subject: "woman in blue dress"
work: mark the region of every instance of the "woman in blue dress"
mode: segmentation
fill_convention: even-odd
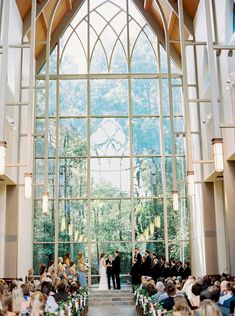
[[[83,255],[84,254],[80,253],[78,255],[78,274],[79,272],[78,278],[81,288],[82,288],[86,287],[87,283],[86,272],[86,266],[83,259]]]

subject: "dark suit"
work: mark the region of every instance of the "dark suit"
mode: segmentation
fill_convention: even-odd
[[[184,279],[187,279],[191,274],[191,270],[189,266],[186,266],[184,269],[183,275],[184,273]]]
[[[158,278],[161,276],[161,272],[159,263],[156,263],[156,264],[152,266],[151,273],[151,275],[155,282],[157,282]]]
[[[132,266],[131,271],[130,269],[130,273],[133,287],[135,285],[140,285],[141,281],[140,272],[140,264],[139,266],[138,262],[135,262]]]
[[[177,266],[177,276],[181,276],[183,279],[184,273],[184,271],[182,266],[181,264],[178,268]]]
[[[146,275],[150,276],[151,275],[152,261],[150,256],[149,254],[146,258],[145,262],[146,264],[146,270],[147,274]]]
[[[142,257],[140,253],[138,253],[134,255],[134,259],[135,257],[137,259],[137,263],[140,267],[142,261]]]
[[[106,269],[108,281],[108,288],[111,289],[111,286],[110,281],[112,277],[113,287],[115,290],[115,282],[114,278],[113,267],[106,266],[108,267]],[[106,260],[106,265],[111,264],[112,264],[112,261],[109,259]]]
[[[120,286],[120,258],[118,254],[114,259],[112,263],[112,267],[114,275],[114,280],[115,278],[116,282],[117,289],[118,289],[122,288]]]
[[[172,264],[171,271],[171,277],[176,277],[177,275],[177,267],[175,263],[173,266]]]

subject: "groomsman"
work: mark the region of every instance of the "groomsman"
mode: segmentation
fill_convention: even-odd
[[[135,263],[140,266],[142,262],[142,257],[140,253],[138,248],[136,247],[134,250],[134,258],[138,261]]]
[[[114,278],[116,282],[116,289],[121,289],[120,282],[120,261],[119,252],[117,249],[114,254],[115,257],[112,263],[112,267],[114,275]]]
[[[106,260],[106,264],[107,268],[106,269],[108,281],[108,289],[111,289],[111,285],[110,282],[112,277],[113,288],[115,289],[115,283],[113,269],[112,265],[113,261],[113,259],[112,255],[109,255],[108,259]]]

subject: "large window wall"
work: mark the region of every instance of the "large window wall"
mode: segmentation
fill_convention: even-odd
[[[103,252],[110,254],[119,248],[122,259],[122,274],[127,274],[130,268],[132,252],[136,244],[142,250],[148,248],[161,256],[184,260],[189,259],[189,227],[185,180],[186,175],[185,156],[184,120],[181,99],[181,75],[172,62],[169,76],[167,66],[167,55],[159,43],[156,36],[131,1],[122,0],[115,2],[100,0],[86,0],[50,55],[49,98],[49,111],[45,114],[46,94],[46,87],[45,65],[36,77],[35,137],[35,178],[34,207],[34,268],[36,272],[40,262],[48,263],[56,257],[71,251],[72,258],[76,261],[78,252],[83,252],[90,265],[91,283],[97,282],[99,256]],[[44,179],[45,137],[48,137],[48,170],[50,209],[47,214],[42,214],[42,196]],[[175,212],[172,208],[172,193],[174,181],[179,192],[179,211]],[[48,120],[48,134],[45,136],[45,124]],[[172,173],[172,166],[176,167],[175,180]]]

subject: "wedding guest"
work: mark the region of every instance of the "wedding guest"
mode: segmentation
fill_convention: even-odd
[[[187,279],[191,274],[191,269],[188,261],[186,261],[184,262],[184,266],[183,275],[184,279]]]
[[[44,294],[39,291],[37,291],[32,294],[30,303],[31,309],[30,315],[33,316],[39,316],[44,314],[44,310],[46,301],[46,298]]]
[[[176,277],[177,275],[177,268],[176,261],[175,260],[171,260],[171,277]]]
[[[166,291],[168,295],[168,297],[161,301],[161,303],[163,307],[163,309],[167,309],[168,311],[173,309],[174,303],[174,299],[176,295],[176,289],[174,284],[168,284],[166,288]]]
[[[40,281],[42,283],[46,277],[46,265],[42,263],[41,263],[39,267]]]
[[[10,316],[14,316],[18,315],[13,311],[13,303],[12,296],[8,294],[4,294],[1,299],[2,309],[2,310],[4,314],[5,315]]]
[[[168,277],[171,277],[170,263],[167,261],[166,260],[165,265],[163,272],[163,276],[166,280]]]
[[[192,312],[189,306],[185,297],[183,296],[176,296],[174,299],[173,316],[185,316],[192,315]]]
[[[70,262],[71,262],[70,253],[69,252],[65,254],[64,261],[66,272],[67,276],[69,274]]]
[[[156,283],[157,294],[155,296],[155,302],[157,303],[159,301],[159,297],[165,293],[164,289],[165,287],[163,282],[159,281]]]
[[[84,254],[80,253],[78,255],[78,278],[81,288],[85,288],[87,284],[86,277],[86,269],[85,264],[83,259],[83,255]]]
[[[151,259],[150,252],[147,248],[145,251],[145,255],[146,261],[145,259],[146,265],[146,270],[148,274],[145,275],[150,275],[151,273],[152,260]]]
[[[183,268],[182,263],[183,262],[179,261],[177,263],[177,278],[179,276],[183,278],[184,272]]]
[[[164,274],[165,265],[166,259],[165,257],[161,257],[160,262],[160,266],[161,276],[165,275]]]
[[[33,283],[34,279],[34,271],[31,267],[28,271],[27,281],[31,282],[32,281]]]
[[[73,281],[77,279],[75,268],[75,263],[72,261],[71,260],[70,265],[68,275]]]
[[[15,287],[17,288],[13,288],[12,293],[12,306],[13,310],[17,315],[21,313],[24,297],[23,299],[23,292],[21,288],[19,287]]]
[[[66,290],[66,285],[62,280],[58,285],[57,290],[57,294],[56,292],[53,296],[56,302],[59,303],[61,301],[62,301],[66,302],[68,298],[68,294]]]
[[[222,316],[222,315],[219,309],[216,305],[215,303],[214,303],[210,300],[206,299],[201,303],[200,308],[197,312],[197,315],[202,316],[206,315],[207,316]]]
[[[60,279],[60,280],[67,279],[67,276],[65,266],[63,264],[63,258],[61,257],[58,258],[57,270],[57,274]]]
[[[51,293],[52,285],[52,283],[50,282],[46,282],[44,281],[41,286],[41,292],[46,295],[47,298],[46,299],[45,312],[48,313],[55,313],[57,311],[58,307],[58,305],[55,300],[53,296],[53,295],[49,294]]]

